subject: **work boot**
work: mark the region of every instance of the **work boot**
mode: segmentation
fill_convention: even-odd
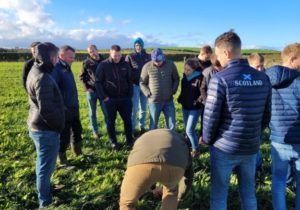
[[[72,149],[76,157],[77,156],[78,156],[82,154],[82,141],[72,144]]]
[[[65,152],[59,152],[58,157],[58,161],[60,166],[67,166],[68,164],[67,157]]]

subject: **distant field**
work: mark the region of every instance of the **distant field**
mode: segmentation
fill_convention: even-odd
[[[120,186],[124,173],[128,152],[124,150],[117,152],[112,152],[109,145],[102,114],[98,111],[98,121],[100,126],[101,140],[94,140],[90,137],[92,133],[89,125],[88,110],[85,93],[79,81],[79,74],[82,63],[76,62],[72,66],[79,94],[80,111],[83,128],[84,147],[83,151],[85,155],[76,158],[68,151],[68,155],[71,164],[77,167],[73,170],[58,168],[54,171],[53,180],[54,184],[63,184],[67,186],[54,196],[55,203],[50,209],[68,209],[72,210],[87,209],[111,210],[118,209],[118,203]],[[21,70],[24,63],[16,62],[0,62],[0,160],[0,209],[10,209],[14,210],[33,209],[38,207],[35,185],[35,159],[36,155],[33,142],[28,136],[26,125],[26,120],[28,113],[28,103],[26,94],[21,85]],[[195,176],[192,189],[189,195],[180,205],[179,209],[196,209],[205,210],[209,209],[210,170],[208,148],[202,145],[200,158],[194,160],[193,164],[195,172]],[[266,131],[261,148],[263,153],[264,167],[263,179],[257,180],[257,186],[256,190],[259,209],[267,210],[272,209],[271,202],[270,144],[268,138],[268,131]],[[228,209],[233,210],[240,209],[237,187],[237,179],[235,175],[231,177],[231,185],[228,200]],[[147,210],[159,209],[159,199],[153,197],[151,193],[147,193],[139,200],[138,209]],[[183,134],[184,130],[182,119],[181,108],[176,100],[180,91],[175,96],[177,131]],[[289,209],[294,209],[295,188],[287,189],[287,197]],[[118,119],[116,126],[119,140],[123,144],[125,139],[122,122]],[[268,65],[279,63],[279,58],[267,55],[267,61]],[[176,62],[181,77],[182,76],[183,62]],[[158,126],[165,127],[163,117]],[[146,121],[149,125],[149,115]]]

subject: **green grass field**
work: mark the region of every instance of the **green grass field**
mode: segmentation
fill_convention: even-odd
[[[77,84],[79,95],[81,120],[83,128],[84,155],[75,158],[71,152],[67,151],[70,163],[77,167],[74,169],[56,168],[52,179],[54,184],[62,184],[66,187],[54,195],[54,205],[48,209],[118,209],[119,191],[125,168],[128,152],[124,150],[116,152],[111,151],[106,131],[104,127],[102,114],[98,111],[98,120],[101,130],[101,140],[95,140],[90,137],[92,133],[89,125],[88,110],[85,94],[79,80],[79,74],[82,63],[74,63],[72,67]],[[28,113],[28,104],[27,97],[21,83],[21,70],[24,63],[14,62],[0,62],[0,69],[0,152],[0,209],[34,209],[38,207],[35,185],[35,159],[36,155],[33,142],[28,136],[26,121]],[[200,158],[194,160],[195,177],[192,189],[188,196],[180,205],[179,209],[209,209],[210,170],[208,148],[202,145]],[[264,166],[264,177],[257,182],[257,196],[259,209],[272,209],[271,200],[270,147],[266,131],[262,147]],[[238,196],[236,176],[232,176],[230,192],[228,198],[228,210],[240,209]],[[138,209],[159,209],[159,199],[153,197],[151,193],[147,193],[139,200]],[[181,111],[181,107],[176,103],[177,131],[184,133]],[[287,196],[289,209],[294,209],[295,188],[287,189]],[[118,117],[117,128],[119,141],[124,143],[123,125]],[[268,66],[278,62],[278,58],[267,58]],[[181,76],[182,75],[183,63],[176,63]],[[164,127],[164,121],[162,117],[159,126]],[[178,89],[176,97],[180,94]]]

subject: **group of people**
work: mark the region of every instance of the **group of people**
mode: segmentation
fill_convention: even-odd
[[[242,209],[258,209],[255,193],[255,170],[261,167],[262,160],[259,150],[264,129],[269,127],[271,131],[272,185],[273,208],[282,210],[286,209],[285,189],[288,171],[292,161],[296,169],[295,174],[297,185],[295,209],[300,209],[300,93],[300,43],[288,44],[281,53],[283,63],[266,70],[263,64],[264,60],[262,55],[256,53],[249,56],[247,60],[242,58],[240,37],[231,30],[222,34],[215,41],[215,53],[210,46],[203,46],[198,57],[187,59],[184,64],[184,72],[181,81],[181,91],[177,100],[181,105],[185,131],[185,136],[176,133],[174,97],[180,82],[180,78],[175,64],[166,58],[162,50],[156,47],[149,55],[144,48],[144,41],[140,38],[135,39],[133,45],[134,52],[123,58],[120,46],[113,45],[106,60],[99,54],[96,45],[88,45],[88,57],[83,63],[80,79],[86,92],[89,109],[89,115],[94,138],[100,138],[96,114],[98,100],[101,107],[109,139],[113,150],[120,150],[120,145],[116,137],[115,124],[117,113],[121,116],[124,125],[127,147],[132,150],[128,158],[127,168],[121,188],[120,201],[120,209],[134,209],[139,198],[146,190],[155,189],[155,182],[163,183],[162,200],[162,209],[176,209],[179,201],[190,187],[192,182],[192,158],[197,158],[200,153],[199,144],[209,144],[211,180],[210,209],[227,209],[227,194],[232,171],[236,171]],[[82,127],[80,122],[78,96],[71,65],[75,58],[75,49],[66,45],[59,49],[51,42],[32,44],[33,58],[25,64],[23,74],[23,83],[29,97],[30,107],[28,122],[29,134],[34,141],[37,152],[36,174],[39,203],[41,208],[50,204],[52,199],[50,180],[58,157],[60,165],[68,165],[66,151],[70,143],[76,156],[82,154]],[[164,115],[167,129],[157,129],[161,111]],[[150,111],[150,125],[147,133],[146,119],[147,103]],[[138,109],[139,111],[139,131],[136,130]],[[196,126],[201,121],[200,134],[196,132]],[[137,134],[141,135],[134,144],[134,138]]]

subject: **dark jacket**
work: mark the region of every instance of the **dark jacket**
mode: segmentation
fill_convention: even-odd
[[[131,73],[133,81],[133,82],[135,85],[139,85],[140,75],[141,75],[141,71],[144,65],[145,64],[151,60],[151,58],[150,54],[146,53],[145,49],[144,51],[143,49],[141,53],[139,53],[135,52],[130,54],[126,56],[125,61],[129,63],[132,71]]]
[[[274,66],[266,71],[267,76],[269,76],[272,87],[272,115],[270,125],[271,134],[270,139],[275,142],[281,143],[296,144],[300,144],[300,72],[296,70],[290,69],[286,67],[280,66]]]
[[[92,89],[94,92],[96,89],[95,82],[95,78],[96,70],[98,66],[99,63],[104,60],[102,56],[100,54],[99,56],[99,60],[95,60],[89,56],[83,61],[82,70],[81,69],[80,79],[84,87],[85,91],[89,90],[87,89]]]
[[[26,87],[26,83],[29,72],[34,64],[35,59],[33,58],[29,59],[29,60],[25,62],[22,73],[22,78],[23,86],[27,92]]]
[[[178,102],[181,104],[183,108],[189,110],[193,110],[202,108],[202,105],[200,99],[200,87],[202,82],[203,76],[201,73],[195,71],[194,74],[187,77],[183,77],[181,81],[181,92],[178,98]]]
[[[34,65],[28,75],[26,85],[28,93],[30,106],[29,115],[27,123],[29,128],[42,131],[52,131],[61,132],[64,127],[64,107],[63,100],[58,87],[55,81],[51,76],[52,71],[54,67],[50,60],[47,50],[46,46],[43,44],[41,44],[36,47],[36,54],[37,56]]]
[[[232,59],[225,68],[225,69],[219,72],[212,77],[209,84],[207,98],[205,106],[203,125],[203,140],[208,144],[212,145],[217,148],[228,154],[249,155],[257,153],[262,131],[269,124],[271,113],[271,85],[269,79],[265,74],[254,69],[249,66],[247,60],[239,59]]]
[[[59,87],[62,94],[64,100],[64,104],[66,108],[66,109],[71,108],[79,108],[78,96],[77,89],[74,77],[70,67],[67,63],[59,59],[52,74],[53,77],[57,83]]]
[[[200,66],[203,70],[211,66],[212,64],[210,60],[204,61],[203,61],[198,58],[197,57],[199,64],[200,62]]]
[[[200,100],[204,106],[205,104],[207,96],[207,93],[209,82],[212,76],[218,72],[218,71],[211,66],[203,70],[202,75],[203,73],[203,79],[201,83],[200,92],[201,93]]]
[[[132,97],[132,93],[133,89],[131,75],[131,69],[129,65],[122,56],[120,63],[114,63],[111,57],[109,57],[98,65],[96,72],[96,87],[97,93],[101,101],[107,97],[111,98],[126,97]]]

